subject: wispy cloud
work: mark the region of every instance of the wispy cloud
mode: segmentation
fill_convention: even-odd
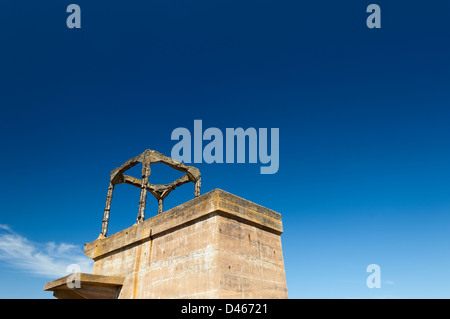
[[[7,231],[11,231],[10,227],[9,226],[4,224],[0,224],[0,229],[7,230]]]
[[[93,261],[85,256],[81,248],[72,244],[51,242],[41,243],[32,242],[25,237],[13,231],[8,225],[0,224],[0,260],[13,267],[25,272],[54,279],[68,274],[67,267],[72,264],[77,264],[80,268],[80,272],[92,272]]]

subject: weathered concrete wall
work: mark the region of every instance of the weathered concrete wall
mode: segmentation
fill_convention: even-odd
[[[124,276],[123,286],[118,298],[287,298],[287,291],[280,235],[282,231],[281,216],[275,212],[221,190],[215,190],[108,237],[99,239],[85,246],[85,253],[94,260],[94,275]]]
[[[217,263],[219,268],[219,298],[287,298],[287,291],[282,250],[281,241],[280,236],[254,226],[237,221],[231,218],[219,217],[218,223],[219,231],[218,241],[219,251]]]

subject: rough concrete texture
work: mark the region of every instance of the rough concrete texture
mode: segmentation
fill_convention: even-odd
[[[110,236],[98,239],[85,245],[85,254],[94,260],[94,275],[123,277],[123,283],[118,298],[288,298],[281,242],[282,224],[280,214],[221,190],[217,189]]]

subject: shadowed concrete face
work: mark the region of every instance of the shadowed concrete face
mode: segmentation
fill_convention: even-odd
[[[281,242],[282,226],[280,214],[271,210],[221,190],[217,189],[110,236],[98,239],[85,245],[85,254],[94,260],[93,276],[111,276],[124,279],[117,298],[287,298],[287,291]],[[82,279],[81,288],[85,284]]]

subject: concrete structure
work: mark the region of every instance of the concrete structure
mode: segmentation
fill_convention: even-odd
[[[85,254],[94,260],[93,275],[81,274],[81,288],[68,289],[64,277],[46,284],[45,290],[54,292],[56,298],[288,298],[281,241],[282,223],[280,214],[271,210],[221,190],[216,189],[110,236],[102,237],[85,245]]]

